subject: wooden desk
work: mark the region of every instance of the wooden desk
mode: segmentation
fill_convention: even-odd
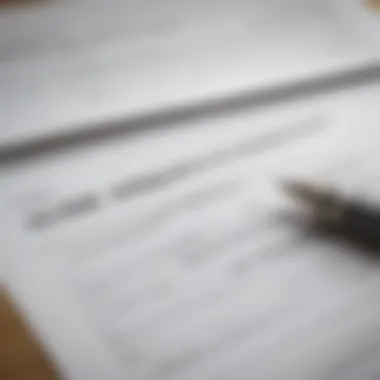
[[[32,330],[30,329],[5,288],[1,285],[0,292],[0,380],[60,380],[57,372],[44,353],[41,346],[33,335]]]
[[[369,6],[378,11],[380,11],[380,0],[367,0],[367,2],[369,5]]]

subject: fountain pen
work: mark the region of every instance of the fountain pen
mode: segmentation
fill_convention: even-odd
[[[316,221],[318,226],[329,231],[334,231],[344,235],[347,238],[366,243],[380,247],[380,208],[369,204],[365,201],[344,196],[333,189],[314,185],[306,182],[291,181],[285,183],[283,187],[286,193],[307,208],[311,213],[314,221]]]

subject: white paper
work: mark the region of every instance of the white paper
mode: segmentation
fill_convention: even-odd
[[[372,29],[378,24],[377,17],[371,15],[361,0],[328,0],[214,1],[163,0],[157,1],[65,1],[35,4],[0,13],[0,147],[58,134],[93,128],[92,124],[177,106],[235,94],[285,82],[319,76],[378,61],[378,42]]]
[[[63,152],[2,169],[1,204],[2,226],[1,273],[68,379],[208,379],[338,379],[371,380],[380,374],[378,363],[380,311],[377,300],[380,285],[379,268],[351,248],[309,236],[301,226],[288,218],[291,206],[279,193],[276,184],[286,177],[319,178],[353,192],[373,185],[373,170],[379,114],[376,106],[380,88],[375,87],[253,111],[249,109],[147,133],[82,150]]]

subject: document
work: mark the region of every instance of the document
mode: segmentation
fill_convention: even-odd
[[[64,0],[56,2],[42,2],[0,10],[0,148],[27,141],[91,129],[98,124],[106,125],[111,121],[205,101],[290,82],[333,74],[365,65],[378,63],[379,47],[377,35],[373,29],[379,22],[379,17],[361,0],[269,0],[263,1],[233,0],[175,0],[134,1],[116,0],[111,3],[98,0]]]
[[[247,107],[234,112],[177,123],[175,127],[161,128],[81,149],[58,152],[1,168],[2,183],[0,194],[2,226],[0,274],[31,321],[66,379],[192,380],[262,379],[369,380],[380,377],[379,344],[380,310],[377,300],[380,287],[379,265],[344,243],[313,235],[295,209],[282,196],[279,185],[283,179],[296,178],[324,181],[341,189],[375,199],[374,163],[378,148],[378,85],[365,88],[254,109]]]

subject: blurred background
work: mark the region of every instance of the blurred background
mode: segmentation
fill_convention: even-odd
[[[1,145],[17,144],[20,140],[31,139],[92,128],[102,123],[106,124],[115,119],[124,121],[129,116],[137,116],[225,97],[231,97],[288,82],[326,75],[374,60],[378,55],[378,18],[374,7],[362,0],[317,0],[228,1],[224,0],[190,1],[183,0],[137,1],[60,1],[2,1],[0,16],[0,31]]]

